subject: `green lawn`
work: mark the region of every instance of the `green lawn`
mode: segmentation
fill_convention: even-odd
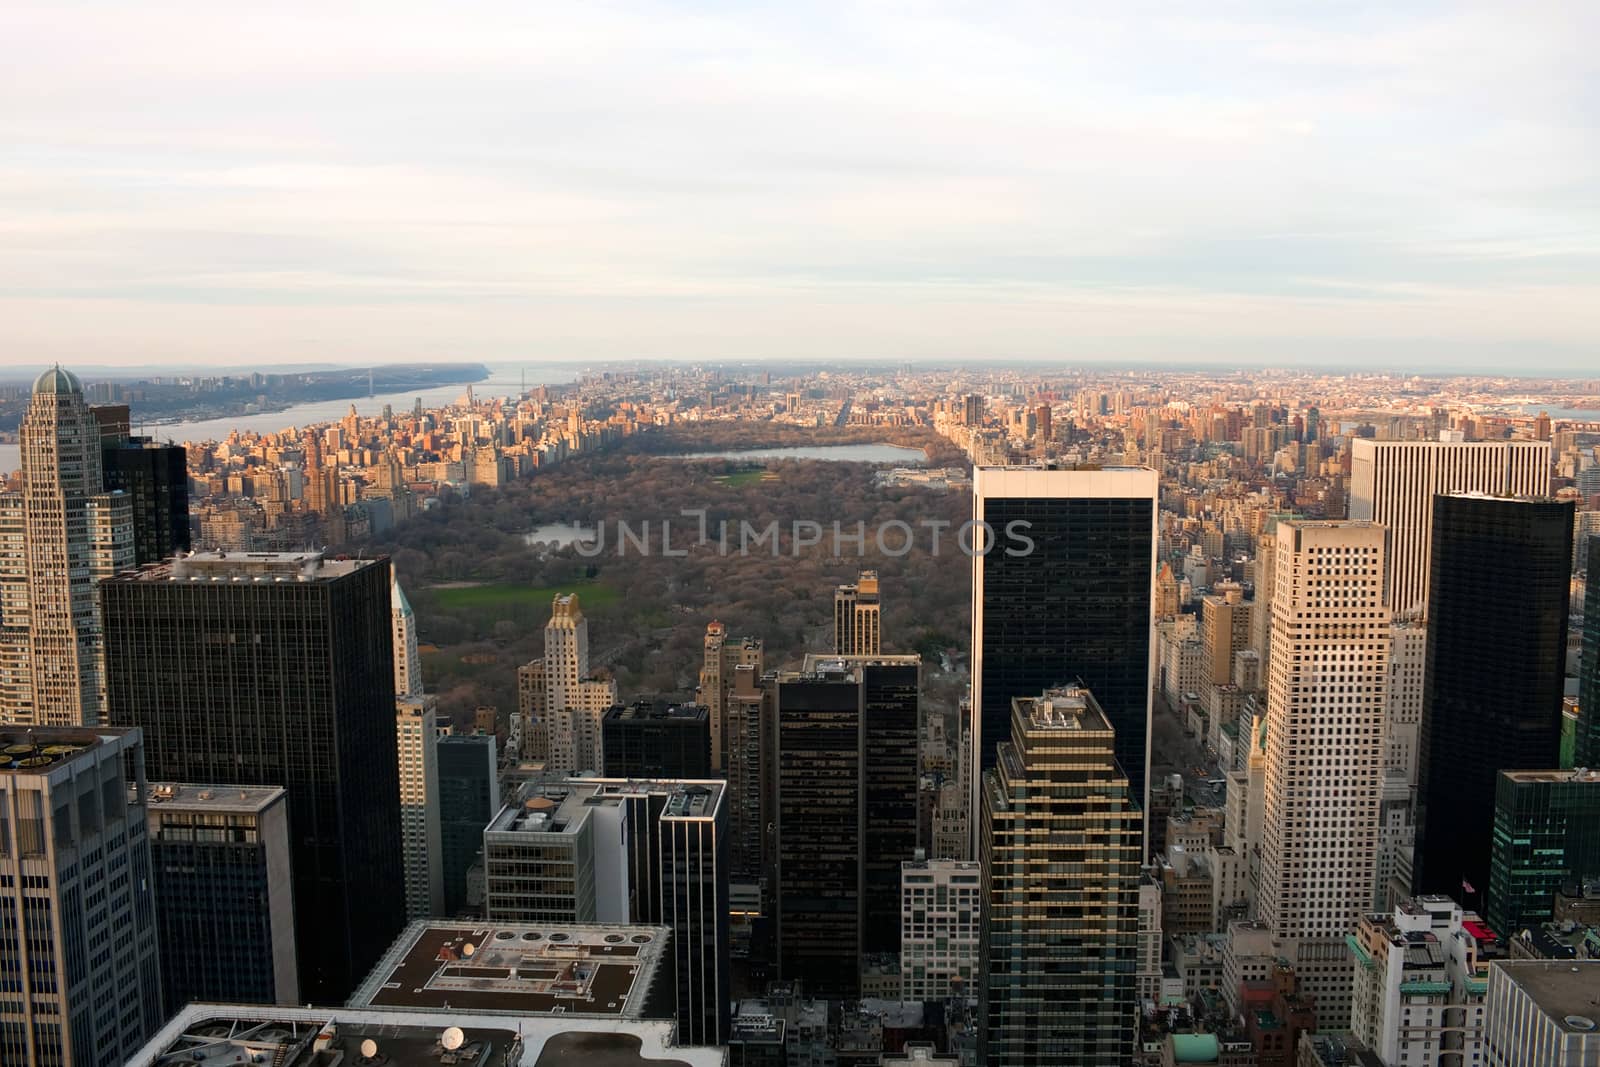
[[[737,488],[760,482],[767,472],[759,468],[726,475],[717,476],[715,480],[728,486]]]
[[[590,606],[614,602],[619,592],[602,581],[580,581],[557,587],[536,587],[513,583],[487,583],[480,585],[433,588],[427,591],[445,610],[464,608],[491,611],[502,609],[537,606],[547,610],[558,593],[578,593],[581,605]]]

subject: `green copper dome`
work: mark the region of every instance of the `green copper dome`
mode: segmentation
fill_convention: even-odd
[[[57,365],[41,374],[34,383],[33,392],[49,394],[76,393],[82,395],[82,386],[80,380],[72,373],[61,368]]]

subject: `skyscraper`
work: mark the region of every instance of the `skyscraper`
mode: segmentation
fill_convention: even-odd
[[[1578,722],[1575,743],[1575,766],[1600,767],[1600,713],[1600,662],[1600,536],[1589,539],[1587,554],[1587,572],[1579,685],[1579,706],[1583,713]]]
[[[641,700],[630,705],[614,707],[605,712],[602,721],[602,739],[604,774],[611,778],[704,779],[711,777],[708,709],[696,704],[669,705],[664,702]]]
[[[191,542],[188,507],[188,475],[185,446],[158,442],[150,438],[121,435],[102,439],[101,452],[104,490],[125,492],[130,503],[136,565],[157,562],[189,549]]]
[[[423,691],[415,615],[397,580],[393,580],[390,589],[390,607],[394,657],[394,690],[397,698],[420,696]]]
[[[1593,1015],[1595,1002],[1600,1001],[1600,961],[1542,960],[1493,961],[1489,967],[1484,1030],[1484,1064],[1489,1067],[1585,1067],[1600,1060],[1600,1030]]]
[[[1289,521],[1277,524],[1272,656],[1266,714],[1262,862],[1258,910],[1261,919],[1285,947],[1305,992],[1315,997],[1319,1023],[1339,1029],[1349,1024],[1354,972],[1344,941],[1373,899],[1376,860],[1391,638],[1389,612],[1382,606],[1384,529],[1374,523]]]
[[[737,639],[730,638],[723,623],[714,620],[708,624],[703,644],[703,662],[699,677],[697,702],[707,707],[711,736],[711,758],[713,770],[720,773],[728,771],[729,726],[727,720],[727,707],[736,669],[741,665],[753,666],[756,677],[760,677],[763,670],[763,641],[749,636]]]
[[[85,402],[80,381],[59,367],[39,375],[21,425],[22,493],[0,495],[0,721],[28,725],[96,724],[102,717],[104,653],[95,582],[134,564],[132,510],[127,494],[104,491],[99,425]]]
[[[1013,700],[1012,741],[999,745],[996,766],[983,774],[981,847],[984,914],[978,960],[980,975],[978,1060],[988,1067],[1125,1064],[1134,1053],[1139,892],[1143,818],[1116,757],[1113,724],[1089,691],[1066,686]]]
[[[438,800],[445,915],[455,915],[465,905],[467,873],[483,846],[483,833],[499,806],[496,769],[496,738],[490,734],[457,734],[439,738],[436,745],[439,790]]]
[[[1564,885],[1585,885],[1600,877],[1600,770],[1549,770],[1504,770],[1497,776],[1488,900],[1489,925],[1507,937],[1553,918],[1554,895]]]
[[[101,583],[108,661],[109,718],[113,724],[143,727],[147,760],[157,780],[284,786],[289,804],[297,949],[302,996],[312,1002],[339,1003],[383,953],[403,925],[405,908],[390,609],[388,560],[331,560],[311,553],[198,554],[141,569]]]
[[[407,920],[444,915],[443,859],[440,824],[437,701],[432,695],[396,698],[396,731],[399,772],[401,833]]]
[[[1422,617],[1428,608],[1434,500],[1438,494],[1477,492],[1524,497],[1548,496],[1551,488],[1551,455],[1549,442],[1420,442],[1378,441],[1353,438],[1349,515],[1352,520],[1377,522],[1386,528],[1387,585],[1385,603],[1396,618]]]
[[[588,625],[576,594],[559,594],[553,599],[552,616],[544,631],[545,654],[542,660],[528,666],[534,676],[526,684],[542,686],[543,694],[534,704],[542,710],[546,720],[547,762],[552,773],[568,774],[598,770],[602,763],[601,740],[601,717],[617,701],[615,681],[589,678]]]
[[[40,728],[0,730],[0,972],[6,976],[7,995],[0,999],[0,1063],[46,1067],[120,1064],[159,1028],[163,1019],[150,850],[145,824],[147,791],[138,730]]]
[[[856,583],[837,586],[834,599],[834,653],[840,655],[877,655],[881,653],[881,609],[878,572],[874,570],[861,571]]]
[[[995,744],[1011,736],[1011,700],[1063,685],[1080,684],[1094,692],[1115,733],[1118,764],[1127,772],[1135,800],[1142,808],[1148,769],[1147,743],[1154,671],[1153,608],[1159,480],[1156,471],[1140,468],[1070,469],[977,467],[974,472],[973,521],[987,523],[994,535],[988,553],[973,556],[971,669],[975,749],[980,770],[995,766]],[[974,773],[974,813],[981,774]]]
[[[730,853],[731,876],[747,883],[758,882],[764,874],[768,836],[767,831],[772,798],[770,749],[775,691],[769,687],[753,664],[736,665],[725,706]]]
[[[155,889],[165,1014],[170,1016],[192,1001],[299,1004],[292,896],[292,874],[286,793],[281,787],[152,783],[147,812]]]
[[[919,755],[919,656],[831,657],[808,655],[801,671],[780,673],[776,681],[776,735],[774,745],[776,923],[781,978],[801,981],[816,995],[849,996],[858,990],[861,955],[898,951],[901,862],[914,858],[917,845],[917,798]]]
[[[1441,495],[1435,499],[1427,654],[1420,750],[1416,888],[1420,893],[1465,894],[1468,904],[1479,904],[1488,885],[1497,772],[1504,769],[1545,769],[1559,766],[1564,666],[1568,626],[1569,570],[1573,504],[1473,495]]]
[[[726,1040],[730,1019],[730,959],[725,784],[720,781],[585,778],[559,782],[530,782],[514,802],[499,810],[484,836],[489,920],[496,922],[600,922],[663,925],[671,927],[679,1042],[686,1044],[719,1044]]]

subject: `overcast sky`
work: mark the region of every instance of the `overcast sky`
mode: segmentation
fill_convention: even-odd
[[[1497,5],[1215,1],[1168,4],[709,2],[255,3],[0,2],[0,364],[189,362],[694,358],[1113,359],[1547,368],[1600,367],[1600,4],[1578,0]]]

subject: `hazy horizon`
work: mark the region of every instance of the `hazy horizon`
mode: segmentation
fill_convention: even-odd
[[[1549,2],[1318,7],[1245,0],[1218,6],[1138,4],[1113,17],[1088,6],[1035,3],[740,6],[709,2],[454,6],[407,2],[362,12],[300,2],[251,7],[181,1],[157,6],[20,2],[0,8],[0,60],[10,76],[0,112],[0,371],[45,365],[226,368],[444,361],[580,364],[652,360],[1289,367],[1581,376],[1600,363],[1600,61],[1600,7]]]

